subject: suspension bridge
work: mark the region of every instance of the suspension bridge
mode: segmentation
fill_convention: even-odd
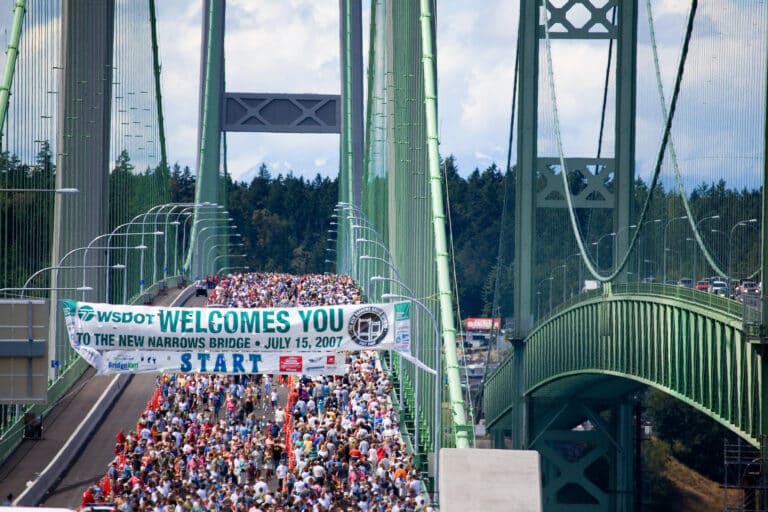
[[[768,259],[765,183],[768,9],[764,1],[720,2],[695,0],[674,11],[658,0],[521,1],[509,28],[517,27],[515,80],[507,86],[512,103],[503,208],[491,316],[504,317],[509,354],[484,380],[482,415],[493,446],[539,452],[544,510],[639,510],[638,398],[647,387],[657,388],[716,420],[756,448],[763,448],[768,431],[766,302],[760,284]],[[226,91],[224,56],[225,2],[203,0],[197,175],[194,201],[175,202],[166,147],[155,2],[18,0],[0,16],[7,40],[0,91],[0,290],[11,303],[27,296],[51,304],[68,297],[117,304],[147,304],[169,287],[185,287],[197,277],[238,268],[233,251],[238,234],[228,210],[227,132],[336,133],[340,135],[339,203],[328,214],[336,273],[353,275],[371,302],[408,299],[414,305],[412,356],[437,374],[396,356],[386,359],[398,381],[399,398],[415,459],[436,481],[440,448],[475,448],[475,418],[463,388],[456,343],[461,337],[447,196],[438,141],[437,58],[443,58],[436,41],[437,3],[429,0],[371,0],[368,55],[363,56],[362,2],[340,0],[340,94]],[[5,349],[2,378],[16,391],[0,405],[0,461],[21,441],[25,413],[41,413],[64,396],[88,365],[70,348],[60,308],[49,308],[44,359],[34,365],[36,386],[17,385],[29,377],[30,348]],[[569,90],[582,81],[593,89],[586,98],[573,98]],[[500,287],[512,287],[514,303],[500,304]],[[714,282],[723,283],[725,294],[709,293]],[[515,278],[503,282],[501,270],[509,266]],[[563,105],[583,102],[575,116]]]

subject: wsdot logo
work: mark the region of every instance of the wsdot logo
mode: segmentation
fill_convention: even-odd
[[[77,313],[79,318],[83,321],[90,321],[94,317],[95,313],[94,308],[88,305],[84,305],[79,307]]]

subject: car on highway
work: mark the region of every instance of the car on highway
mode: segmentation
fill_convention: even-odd
[[[710,282],[708,289],[709,293],[726,296],[730,294],[729,291],[728,286],[726,282],[721,280],[715,280]]]
[[[694,284],[692,279],[691,278],[683,277],[678,280],[677,284],[680,286],[689,288],[693,288]]]
[[[115,503],[87,503],[84,507],[80,509],[80,512],[117,512],[117,507]]]
[[[740,295],[747,296],[757,296],[759,293],[758,284],[754,281],[743,281],[740,287],[739,286]]]
[[[700,280],[696,282],[695,289],[697,290],[704,291],[704,292],[708,291],[710,284],[708,280]]]

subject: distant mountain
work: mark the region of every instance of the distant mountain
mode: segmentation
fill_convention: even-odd
[[[259,166],[253,166],[238,176],[237,177],[233,177],[233,181],[238,182],[243,182],[250,185],[254,178],[258,175],[259,171]]]

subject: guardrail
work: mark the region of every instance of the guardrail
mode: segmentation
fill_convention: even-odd
[[[708,307],[718,311],[737,316],[743,316],[744,305],[738,301],[691,288],[675,285],[656,283],[642,283],[635,282],[622,284],[610,284],[610,295],[621,295],[628,294],[672,298],[693,304]],[[573,296],[556,306],[539,320],[539,324],[544,322],[555,315],[585,300],[601,297],[606,292],[606,288],[599,288]]]

